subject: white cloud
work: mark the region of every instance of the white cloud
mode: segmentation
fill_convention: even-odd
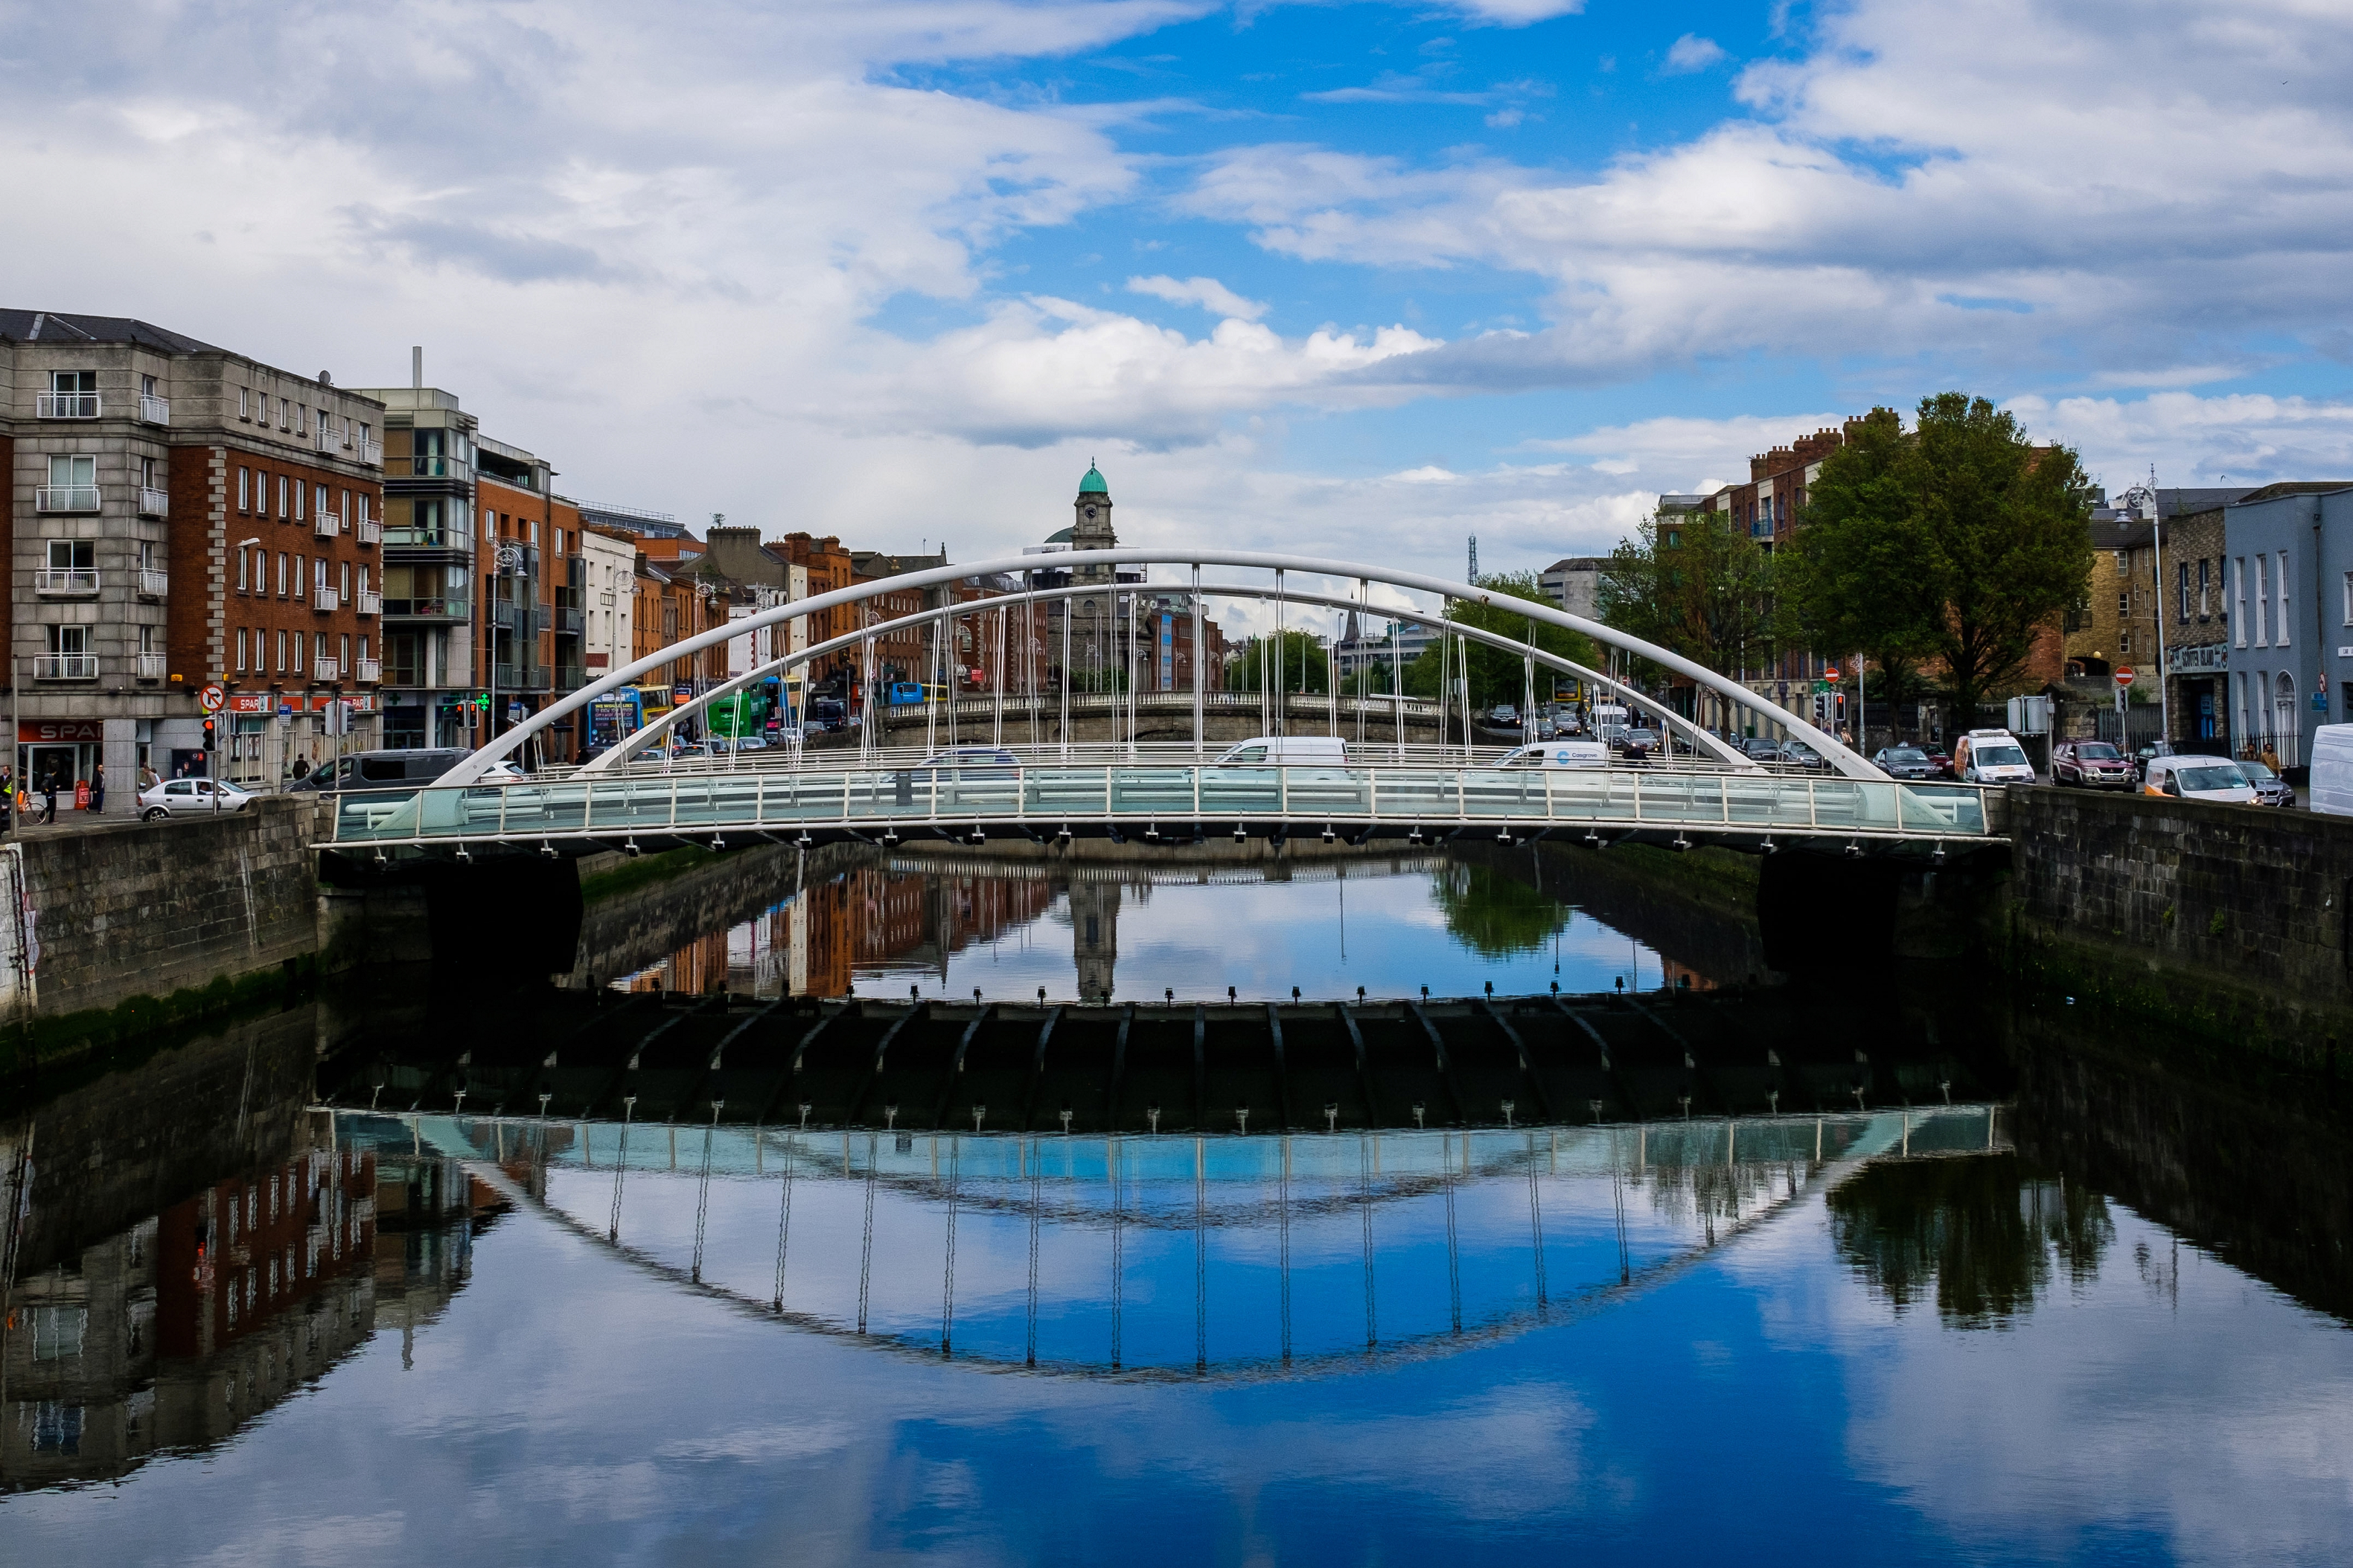
[[[1174,303],[1195,305],[1222,317],[1255,321],[1267,313],[1266,304],[1247,300],[1229,289],[1213,278],[1196,277],[1181,280],[1166,275],[1129,278],[1125,286],[1128,291],[1156,297]]]
[[[1238,148],[1214,162],[1187,197],[1188,211],[1250,225],[1267,248],[1308,260],[1439,268],[1474,263],[1533,274],[1553,283],[1552,328],[1526,341],[1462,341],[1419,369],[1432,381],[1493,387],[1617,379],[1749,353],[1888,359],[1931,353],[1954,368],[2085,365],[2103,373],[2154,374],[2206,359],[2232,338],[2342,334],[2341,272],[2353,258],[2353,107],[2328,85],[2353,73],[2353,36],[2304,0],[2256,0],[2221,14],[2187,0],[2062,5],[2059,0],[1979,0],[1961,20],[1943,0],[1864,0],[1821,14],[1808,54],[1748,67],[1738,82],[1753,118],[1726,121],[1688,142],[1628,155],[1582,180],[1476,156],[1429,166],[1293,143]],[[2162,113],[2105,84],[2166,80]],[[2194,53],[2200,69],[2184,79],[2177,62]]]
[[[1703,71],[1727,58],[1726,51],[1711,39],[1686,33],[1676,39],[1668,51],[1663,63],[1663,70],[1669,74],[1683,74]]]

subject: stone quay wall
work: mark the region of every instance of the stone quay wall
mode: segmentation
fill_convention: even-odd
[[[2014,846],[2008,910],[2010,951],[2021,965],[2150,1019],[2246,1044],[2307,1066],[2330,1067],[2340,1042],[2353,1041],[2353,820],[2292,811],[2061,789],[2011,786],[2002,814]]]
[[[36,1016],[47,1017],[110,1007],[137,996],[156,997],[270,968],[315,953],[320,937],[313,845],[319,835],[316,795],[258,797],[243,811],[25,837],[18,840],[37,948]]]

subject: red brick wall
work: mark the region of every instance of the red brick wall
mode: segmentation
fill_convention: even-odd
[[[222,622],[216,665],[230,685],[248,689],[340,686],[355,690],[361,637],[366,637],[368,657],[384,658],[384,635],[376,616],[360,617],[354,604],[361,565],[367,567],[371,589],[382,590],[381,550],[356,540],[357,497],[365,496],[370,517],[382,520],[382,486],[375,480],[356,481],[329,470],[232,447],[224,450],[226,531],[219,604]],[[306,574],[315,574],[311,563],[323,558],[340,603],[334,611],[321,613],[310,593],[312,578],[306,576],[304,598],[293,598],[291,572],[298,556]],[[343,491],[353,493],[352,521],[332,539],[316,536],[311,499],[320,483],[329,485],[332,507],[341,513]],[[269,569],[266,591],[237,587],[237,543],[258,535]],[[326,636],[325,652],[340,658],[343,637],[351,637],[353,674],[337,684],[314,682],[315,637]],[[276,667],[276,642],[280,632],[305,634],[302,667],[280,672]],[[290,514],[290,485],[305,486],[304,517],[298,522]],[[248,634],[247,668],[237,670],[237,634],[241,627]],[[278,593],[277,563],[281,553],[289,560],[288,593]],[[237,469],[249,475],[247,507],[237,507]],[[254,669],[254,634],[267,651],[266,668]],[[288,480],[290,513],[280,515],[279,479]],[[266,509],[257,491],[267,481]],[[352,596],[343,595],[347,568]],[[180,612],[175,578],[174,616]]]
[[[215,514],[214,478],[225,449],[212,446],[175,446],[170,450],[167,472],[170,513],[165,554],[170,584],[166,616],[167,690],[191,693],[223,673],[218,623],[221,607],[215,577],[218,558],[216,548],[220,525]]]

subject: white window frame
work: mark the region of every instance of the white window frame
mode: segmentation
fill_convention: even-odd
[[[2274,646],[2284,647],[2292,645],[2291,630],[2293,618],[2291,615],[2290,553],[2282,550],[2277,554],[2277,598],[2278,620]]]
[[[2255,625],[2253,636],[2255,647],[2268,647],[2268,628],[2270,598],[2268,556],[2259,552],[2253,556],[2254,569],[2254,601]]]
[[[2249,647],[2247,609],[2246,557],[2233,557],[2231,563],[2232,582],[2231,602],[2232,606],[2231,616],[2234,647],[2242,648]]]

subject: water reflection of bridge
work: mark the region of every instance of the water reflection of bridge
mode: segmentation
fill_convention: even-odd
[[[1978,1152],[2001,1145],[1997,1108],[1978,1105],[1804,1118],[1479,1131],[1092,1138],[645,1126],[465,1118],[345,1116],[354,1128],[395,1128],[453,1159],[498,1160],[561,1223],[678,1286],[807,1331],[986,1368],[1141,1378],[1287,1376],[1444,1353],[1592,1311],[1662,1282],[1866,1161]]]

